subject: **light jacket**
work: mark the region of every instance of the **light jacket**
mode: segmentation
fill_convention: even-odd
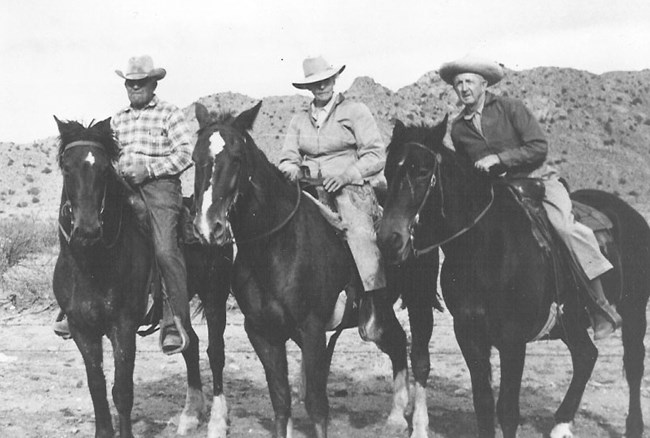
[[[318,129],[311,114],[311,108],[297,114],[291,120],[280,157],[279,167],[307,165],[310,169],[312,178],[319,176],[326,177],[336,176],[345,171],[349,176],[353,184],[361,184],[370,177],[383,170],[385,163],[385,146],[377,125],[368,107],[362,103],[347,101],[340,93],[333,98],[336,100],[332,109],[320,128]]]
[[[473,125],[471,120],[467,120],[463,117],[464,112],[452,122],[451,138],[455,148],[459,153],[465,154],[473,163],[488,155],[496,154],[507,169],[507,176],[512,177],[529,175],[534,171],[542,168],[548,152],[548,142],[539,124],[533,115],[524,105],[521,101],[487,92],[485,102],[481,116],[482,135]]]

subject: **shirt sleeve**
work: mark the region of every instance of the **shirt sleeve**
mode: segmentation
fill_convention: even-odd
[[[382,138],[377,124],[372,114],[366,105],[359,104],[357,114],[354,120],[354,135],[356,140],[357,146],[358,161],[351,166],[357,171],[360,179],[364,179],[381,171],[385,165],[386,155],[385,144]]]
[[[299,148],[299,139],[298,116],[294,116],[291,121],[288,128],[280,155],[279,160],[280,165],[284,165],[293,164],[298,166],[302,163],[302,157]]]
[[[497,154],[502,163],[509,168],[528,165],[541,165],[545,161],[548,151],[548,143],[541,127],[529,109],[520,101],[513,101],[512,105],[507,113],[511,123],[519,136],[521,143],[521,147],[506,150]]]
[[[158,158],[153,161],[150,169],[155,177],[180,174],[192,165],[192,155],[193,149],[189,127],[181,110],[176,108],[170,112],[166,122],[167,128],[167,133],[171,146],[170,152],[167,156]]]

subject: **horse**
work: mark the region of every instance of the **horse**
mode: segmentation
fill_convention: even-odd
[[[152,272],[153,252],[150,239],[143,234],[135,214],[127,201],[132,191],[111,164],[117,159],[119,151],[108,119],[86,126],[74,121],[62,121],[55,117],[60,134],[58,161],[63,177],[59,222],[60,249],[53,276],[53,290],[58,303],[67,316],[72,337],[83,358],[95,415],[96,437],[114,437],[114,432],[106,392],[106,384],[103,367],[102,337],[106,336],[112,344],[115,372],[112,396],[119,415],[120,437],[132,437],[131,414],[134,394],[133,375],[136,347],[136,333],[144,318],[150,289],[154,276]],[[212,370],[214,399],[208,433],[209,438],[222,438],[226,436],[227,422],[223,386],[224,348],[223,337],[232,253],[232,248],[204,247],[197,242],[184,245],[188,274],[188,289],[200,296],[207,320],[209,339],[208,353]],[[185,405],[179,419],[178,434],[184,434],[198,425],[204,416],[206,407],[200,374],[198,338],[194,330],[189,330],[190,345],[182,354],[186,364],[188,384]]]
[[[573,367],[573,377],[564,399],[556,412],[551,438],[572,438],[571,425],[599,352],[589,337],[584,303],[575,289],[578,283],[570,278],[565,265],[554,272],[550,260],[533,235],[529,218],[497,178],[475,172],[469,160],[442,144],[448,123],[446,119],[436,126],[406,126],[397,120],[389,146],[385,172],[388,183],[386,204],[378,238],[379,247],[389,263],[399,263],[439,247],[445,255],[440,277],[444,301],[453,316],[455,336],[470,372],[479,437],[495,437],[494,402],[491,385],[490,355],[492,345],[498,349],[501,363],[501,382],[496,411],[504,438],[515,437],[520,416],[519,398],[526,346],[549,320],[551,304],[558,296],[564,305],[557,325],[550,331],[549,338],[562,340],[570,351]],[[613,223],[613,243],[608,249],[616,268],[603,276],[603,284],[609,299],[615,303],[622,318],[623,361],[630,394],[626,431],[628,437],[642,437],[643,424],[640,402],[640,384],[643,376],[644,340],[650,277],[647,261],[650,254],[650,229],[642,216],[629,205],[614,195],[599,190],[583,190],[572,193],[572,198],[602,211]]]
[[[196,104],[195,112],[200,125],[194,157],[197,169],[206,169],[202,177],[195,180],[195,198],[197,205],[196,230],[208,242],[229,243],[234,235],[237,251],[233,269],[233,293],[245,317],[245,330],[264,367],[275,416],[274,436],[285,437],[291,434],[291,403],[285,343],[290,338],[301,347],[306,384],[305,405],[318,437],[327,437],[328,405],[326,388],[331,356],[340,329],[356,326],[358,313],[348,307],[353,302],[363,312],[370,308],[379,329],[364,332],[391,359],[393,370],[393,405],[388,420],[389,427],[397,429],[408,427],[409,380],[408,376],[405,333],[397,320],[392,306],[397,299],[397,284],[414,292],[420,287],[421,293],[402,294],[409,313],[413,334],[411,356],[413,371],[417,381],[414,410],[410,425],[413,437],[426,436],[428,424],[424,389],[430,368],[428,346],[433,324],[432,307],[439,307],[435,285],[438,263],[435,253],[435,271],[428,268],[430,259],[420,260],[397,272],[389,272],[388,294],[363,298],[369,306],[358,303],[362,287],[349,249],[337,232],[323,217],[315,203],[304,195],[297,185],[290,184],[258,147],[248,132],[260,110],[261,102],[235,117],[213,117],[203,105]],[[356,293],[357,300],[349,299],[342,321],[326,348],[326,324],[333,313],[340,291],[351,287]]]

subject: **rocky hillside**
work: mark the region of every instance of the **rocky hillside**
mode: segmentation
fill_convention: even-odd
[[[541,123],[550,138],[551,152],[547,160],[554,164],[568,180],[573,188],[593,187],[617,193],[646,214],[650,213],[650,109],[650,69],[639,72],[613,72],[597,75],[582,71],[547,67],[523,71],[509,71],[505,79],[492,89],[496,93],[523,99]],[[62,178],[56,164],[56,138],[50,138],[27,144],[0,143],[0,161],[3,171],[0,175],[0,218],[25,215],[40,218],[51,218],[56,216]],[[368,77],[359,77],[345,93],[348,98],[366,103],[377,119],[385,139],[389,139],[394,118],[407,123],[437,123],[446,113],[457,114],[456,96],[434,71],[422,76],[417,82],[396,91],[389,90]],[[309,104],[306,96],[291,95],[266,97],[252,134],[260,147],[275,161],[292,114]],[[203,97],[197,100],[213,111],[231,110],[237,113],[255,104],[256,100],[240,94],[227,92]],[[185,109],[193,128],[197,128],[193,105]],[[192,171],[186,173],[185,191],[191,190]]]

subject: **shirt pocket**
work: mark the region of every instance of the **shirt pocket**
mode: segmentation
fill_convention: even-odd
[[[147,141],[150,146],[152,155],[165,155],[168,153],[169,145],[169,141],[166,129],[156,128],[151,128],[147,133]]]

